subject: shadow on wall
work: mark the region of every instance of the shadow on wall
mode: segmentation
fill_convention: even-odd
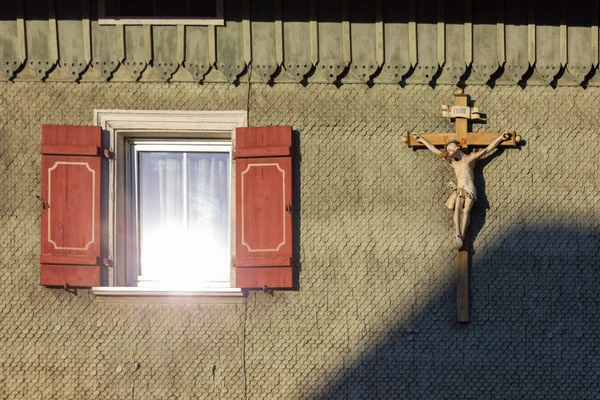
[[[293,206],[292,213],[292,235],[293,239],[292,246],[292,281],[294,290],[300,290],[300,274],[302,267],[300,259],[301,227],[301,165],[302,161],[301,150],[301,140],[299,131],[293,129],[292,134],[292,175],[293,184],[292,189],[292,202]]]
[[[523,26],[528,24],[530,16],[528,3],[520,0],[506,0],[506,2],[474,2],[470,5],[464,0],[448,0],[440,2],[432,0],[414,2],[410,1],[384,0],[380,3],[355,0],[345,2],[340,0],[315,2],[314,8],[305,0],[285,0],[281,3],[283,20],[303,22],[314,20],[337,23],[348,20],[354,23],[374,23],[378,18],[378,6],[384,17],[383,21],[387,23],[404,23],[411,21],[427,24],[436,24],[441,21],[450,24],[461,24],[472,21],[476,24],[497,24],[499,19],[507,25]],[[86,4],[92,21],[98,20],[99,0],[85,3],[81,2],[64,0],[57,2],[54,12],[58,20],[81,20],[82,14],[81,4]],[[537,26],[560,26],[562,17],[567,15],[560,2],[537,3],[534,15],[534,21]],[[592,27],[593,0],[579,0],[574,7],[568,8],[568,26]],[[271,0],[249,0],[248,5],[248,13],[253,21],[272,22],[277,19],[276,8]],[[51,3],[46,0],[28,0],[24,5],[22,11],[26,20],[48,20]],[[240,22],[243,18],[244,0],[222,0],[226,20]],[[158,15],[167,16],[184,6],[185,1],[179,0],[172,2],[165,0],[156,1]],[[19,11],[17,0],[3,2],[0,12],[0,20],[15,20]],[[106,4],[116,4],[116,0],[101,0]],[[132,7],[140,9],[139,4]]]
[[[475,258],[470,275],[471,323],[461,324],[455,322],[455,285],[447,285],[450,289],[440,294],[420,311],[380,340],[379,345],[350,367],[339,380],[333,382],[315,397],[329,399],[350,398],[465,399],[593,399],[600,398],[600,256],[600,232],[542,226],[512,230],[502,237],[507,238],[484,255]]]

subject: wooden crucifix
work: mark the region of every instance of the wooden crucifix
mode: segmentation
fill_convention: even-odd
[[[473,172],[476,162],[499,146],[506,147],[516,147],[522,139],[513,132],[494,133],[482,132],[468,132],[468,123],[470,119],[480,119],[478,108],[468,106],[468,96],[460,89],[456,95],[456,103],[451,106],[442,105],[442,116],[455,119],[456,133],[416,133],[412,132],[402,138],[403,142],[414,149],[427,148],[431,151],[450,163],[454,170],[457,180],[457,184],[452,184],[453,190],[451,195],[446,202],[446,206],[454,212],[455,235],[454,242],[457,252],[456,263],[457,295],[457,322],[469,322],[469,305],[468,272],[469,265],[468,250],[468,242],[466,238],[466,231],[469,223],[470,211],[477,198]],[[464,154],[462,150],[471,147],[485,147],[483,150]],[[436,147],[444,147],[444,152]]]

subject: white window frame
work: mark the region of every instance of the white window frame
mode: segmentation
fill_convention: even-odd
[[[95,288],[94,294],[107,295],[131,295],[136,292],[157,293],[160,289],[153,290],[131,287],[137,284],[137,271],[132,271],[126,264],[125,245],[117,242],[116,221],[117,217],[123,218],[125,210],[124,197],[125,173],[121,173],[126,166],[126,143],[131,140],[142,139],[171,140],[226,139],[235,144],[235,128],[247,126],[247,111],[160,111],[138,110],[94,110],[94,123],[103,129],[104,146],[108,145],[114,155],[108,167],[108,207],[107,214],[108,240],[107,247],[108,257],[114,264],[108,270],[108,288]],[[231,174],[232,193],[231,198],[231,225],[232,239],[235,225],[235,197],[233,189],[235,185],[234,165],[232,163]],[[239,289],[230,289],[237,292]],[[234,250],[232,245],[232,256]]]
[[[99,25],[142,25],[146,24],[153,25],[189,25],[224,26],[224,15],[223,0],[215,0],[216,13],[215,17],[202,17],[198,18],[182,17],[125,17],[107,16],[105,10],[105,0],[98,0],[98,21]]]

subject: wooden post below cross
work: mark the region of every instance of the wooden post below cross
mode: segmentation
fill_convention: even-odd
[[[457,101],[451,106],[442,106],[442,115],[446,117],[455,119],[455,133],[419,133],[418,135],[425,139],[435,147],[443,147],[451,141],[458,141],[463,149],[471,147],[484,147],[492,143],[502,133],[468,132],[468,124],[470,119],[480,119],[479,110],[468,105],[468,96],[460,89],[455,96]],[[469,255],[468,240],[464,236],[463,241],[463,247],[457,251],[456,260],[456,283],[457,305],[457,322],[469,322]],[[402,138],[403,142],[414,149],[426,148],[410,133]],[[500,143],[499,147],[517,147],[522,138],[512,133],[510,138]]]

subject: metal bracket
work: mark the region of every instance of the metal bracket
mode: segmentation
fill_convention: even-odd
[[[110,149],[103,149],[102,152],[102,156],[107,159],[114,159],[114,152]]]
[[[46,210],[50,208],[51,207],[49,203],[40,196],[38,195],[36,195],[36,198],[41,202],[42,206],[43,209]]]
[[[262,291],[263,289],[263,293],[268,294],[272,296],[274,296],[274,291],[272,289],[268,289],[266,284],[263,284]]]
[[[76,288],[72,288],[68,283],[65,283],[63,287],[65,291],[70,293],[74,295],[77,295],[77,290]]]

